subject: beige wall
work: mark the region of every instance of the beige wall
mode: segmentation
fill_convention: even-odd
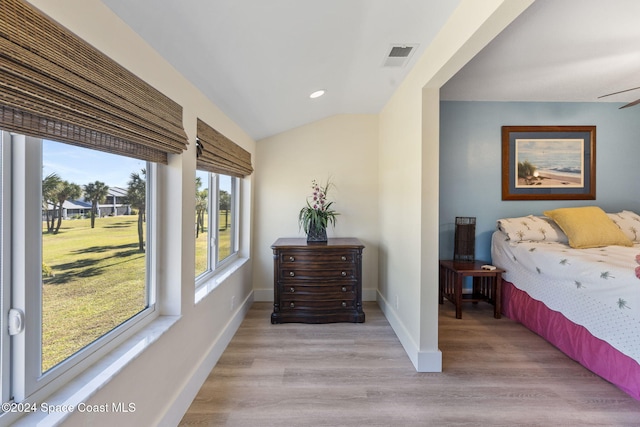
[[[305,236],[298,230],[297,215],[307,195],[311,178],[322,180],[331,175],[339,188],[334,194],[338,210],[344,214],[330,235],[360,237],[365,242],[364,277],[364,296],[372,300],[374,288],[379,303],[418,371],[441,371],[441,355],[438,348],[437,295],[438,268],[439,88],[534,0],[496,0],[480,2],[464,0],[433,44],[429,48],[378,116],[335,116],[257,142],[257,158],[260,166],[256,174],[254,253],[254,287],[256,299],[271,301],[273,297],[273,261],[270,246],[278,237]],[[377,213],[370,209],[377,205]]]
[[[380,161],[379,172],[380,222],[380,288],[379,303],[417,370],[422,371],[441,371],[442,358],[438,348],[438,263],[439,143],[439,88],[508,24],[530,5],[533,0],[503,0],[483,1],[463,0],[440,33],[423,55],[380,114]],[[405,213],[399,222],[392,206]]]
[[[299,210],[305,205],[313,178],[324,184],[329,177],[336,186],[330,190],[329,199],[334,201],[334,207],[339,213],[335,228],[329,227],[328,237],[358,237],[365,246],[363,254],[363,293],[365,299],[374,300],[378,281],[378,244],[379,236],[377,176],[378,158],[378,124],[376,115],[337,115],[258,141],[256,151],[260,167],[256,172],[255,226],[253,259],[254,269],[254,287],[256,300],[273,301],[273,261],[271,245],[278,237],[305,237],[304,232],[299,229],[297,218]]]

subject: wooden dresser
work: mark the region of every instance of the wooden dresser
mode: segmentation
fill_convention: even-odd
[[[298,322],[303,323],[364,322],[365,315],[362,309],[362,253],[364,246],[357,238],[329,238],[327,243],[307,243],[306,238],[280,238],[272,246],[274,257],[274,308],[271,318],[272,323]]]

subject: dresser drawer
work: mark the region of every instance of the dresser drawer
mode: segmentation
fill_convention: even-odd
[[[314,264],[326,263],[334,265],[351,264],[355,264],[357,260],[357,252],[351,251],[340,250],[316,252],[295,250],[280,251],[279,258],[280,265],[287,265]]]
[[[285,296],[281,305],[281,311],[304,311],[341,310],[352,310],[356,307],[354,299],[294,299],[287,299]]]
[[[311,285],[308,283],[292,282],[281,285],[281,294],[283,298],[299,298],[303,299],[324,298],[338,299],[343,298],[354,298],[356,294],[356,282],[341,284],[317,285]]]
[[[356,270],[355,266],[351,265],[341,268],[334,266],[330,266],[323,268],[301,265],[303,266],[289,267],[290,268],[284,266],[280,268],[279,273],[280,280],[284,282],[290,281],[311,280],[353,280],[356,276]]]

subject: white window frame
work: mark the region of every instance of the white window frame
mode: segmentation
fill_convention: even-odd
[[[4,295],[11,294],[10,307],[3,302],[3,321],[9,308],[19,309],[26,313],[24,331],[10,338],[10,360],[1,357],[3,374],[2,393],[3,403],[11,399],[16,402],[39,402],[118,346],[159,316],[157,301],[157,245],[158,201],[156,185],[157,165],[148,162],[146,168],[147,211],[146,268],[147,295],[148,307],[46,372],[41,374],[41,324],[42,320],[41,287],[41,261],[42,227],[41,204],[42,168],[42,143],[41,139],[12,134],[7,145],[7,132],[3,132],[4,140],[2,156],[3,207],[11,206],[11,216],[2,215],[2,282]],[[9,244],[11,249],[9,258],[6,239],[8,229],[12,234]],[[7,273],[5,267],[11,265],[11,280],[6,281]],[[9,352],[3,344],[1,356]],[[11,167],[4,168],[8,160],[9,154]],[[5,384],[5,379],[10,377],[12,382]],[[12,202],[7,205],[7,196]],[[13,287],[7,291],[8,283]],[[4,375],[7,369],[11,375]]]
[[[215,251],[215,236],[212,235],[211,231],[214,230],[215,223],[215,219],[212,214],[214,201],[218,198],[213,197],[215,190],[215,181],[214,174],[209,172],[199,171],[206,173],[206,180],[202,184],[208,189],[207,208],[207,219],[206,223],[208,240],[206,259],[207,259],[207,264],[206,269],[196,276],[196,283],[203,280],[207,277],[211,275],[211,273],[215,268],[215,264],[211,255],[212,252]]]
[[[208,208],[208,220],[207,225],[209,232],[209,242],[207,256],[207,270],[198,275],[195,282],[197,290],[206,285],[217,274],[224,270],[227,266],[237,260],[239,252],[239,235],[240,223],[239,219],[240,179],[236,177],[231,176],[231,204],[230,208],[232,221],[231,246],[231,254],[222,260],[218,261],[219,247],[217,243],[218,235],[218,226],[220,222],[218,205],[219,207],[219,203],[218,199],[220,190],[219,179],[219,174],[207,172],[209,193]]]
[[[222,260],[218,260],[219,250],[219,245],[216,244],[214,257],[215,265],[214,270],[223,266],[235,259],[238,253],[238,234],[239,222],[237,218],[238,214],[237,203],[238,198],[239,179],[230,175],[231,181],[231,201],[230,212],[232,220],[232,230],[230,243],[231,249],[231,254]],[[211,208],[215,210],[215,216],[216,220],[215,229],[215,236],[214,240],[218,238],[219,232],[220,217],[219,202],[220,186],[219,179],[219,174],[215,174],[214,181],[215,182],[216,196],[215,205]]]
[[[10,291],[11,279],[11,239],[8,234],[11,228],[11,148],[9,132],[0,130],[0,228],[0,327],[0,402],[7,402],[10,398],[10,381],[11,377],[10,364],[10,338],[8,329],[6,325],[9,310],[11,306],[11,295]]]

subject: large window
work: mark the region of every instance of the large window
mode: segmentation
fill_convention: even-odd
[[[2,253],[3,279],[6,267],[12,267],[10,286],[3,281],[3,291],[11,295],[11,304],[3,307],[3,319],[9,308],[26,313],[24,320],[25,328],[11,344],[11,383],[2,385],[10,388],[12,397],[20,401],[72,369],[88,357],[97,357],[133,326],[155,315],[155,303],[151,285],[153,269],[152,225],[154,216],[153,201],[154,164],[143,161],[61,143],[4,133],[2,154],[12,156],[11,169],[2,169],[3,201],[10,192],[12,196],[12,214],[7,228],[7,219],[3,218],[2,238],[11,240],[11,254]]]
[[[227,175],[210,173],[198,170],[196,174],[196,262],[195,273],[197,278],[203,278],[223,265],[237,253],[237,236],[238,224],[237,211],[238,189],[238,179]]]

